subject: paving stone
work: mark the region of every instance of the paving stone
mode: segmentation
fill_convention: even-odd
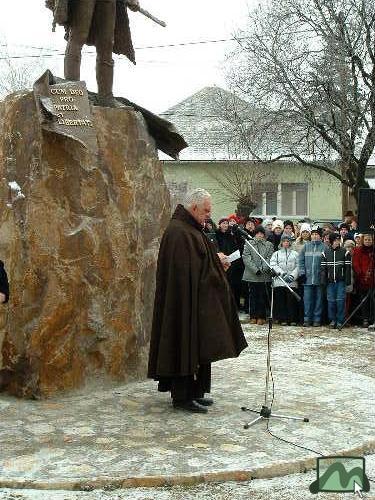
[[[215,403],[207,415],[190,414],[174,410],[167,394],[157,392],[154,381],[137,382],[111,389],[98,388],[95,392],[82,391],[45,401],[24,401],[0,395],[0,431],[2,446],[0,461],[0,487],[13,487],[14,491],[0,490],[1,495],[29,495],[28,489],[20,492],[16,488],[32,488],[30,495],[43,494],[40,490],[48,489],[49,496],[39,498],[62,498],[58,490],[65,490],[66,498],[76,498],[68,490],[79,489],[157,486],[195,485],[201,483],[258,478],[247,486],[262,485],[261,480],[314,469],[317,452],[327,455],[347,453],[359,455],[375,451],[374,424],[375,420],[374,389],[375,362],[374,335],[366,330],[354,328],[341,331],[318,328],[275,327],[272,332],[272,370],[275,387],[274,413],[309,418],[310,422],[271,418],[269,428],[275,435],[311,450],[296,447],[272,437],[267,431],[267,422],[263,421],[245,430],[243,424],[257,416],[240,410],[243,405],[258,409],[264,402],[267,326],[245,325],[249,347],[239,358],[213,364],[213,395]],[[227,485],[202,486],[202,496],[211,489],[215,494],[223,488],[223,498],[233,498]],[[109,498],[159,498],[147,496],[114,496]],[[173,493],[187,499],[184,488]],[[169,490],[156,489],[157,495],[167,495]],[[177,496],[162,496],[160,498],[181,498]],[[239,487],[244,493],[246,485]]]

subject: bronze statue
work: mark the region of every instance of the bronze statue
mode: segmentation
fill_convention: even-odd
[[[54,25],[59,24],[65,26],[67,44],[64,62],[64,75],[66,80],[80,81],[81,51],[84,44],[95,45],[97,54],[96,67],[96,72],[98,91],[98,105],[117,107],[123,107],[113,96],[113,78],[114,62],[111,53],[122,54],[135,64],[135,55],[131,37],[127,8],[135,11],[140,10],[139,0],[46,0],[46,6],[54,12]]]

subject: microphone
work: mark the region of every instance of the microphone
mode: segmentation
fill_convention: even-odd
[[[245,239],[248,240],[252,240],[255,239],[251,237],[246,231],[239,227],[237,227],[235,231],[241,236]]]

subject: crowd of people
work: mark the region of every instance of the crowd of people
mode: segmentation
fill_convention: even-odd
[[[341,328],[349,317],[349,324],[367,327],[374,322],[374,234],[361,234],[358,230],[357,218],[349,211],[342,222],[336,223],[313,224],[308,218],[295,222],[274,217],[270,219],[262,219],[251,217],[241,218],[234,214],[221,218],[216,226],[212,219],[205,219],[204,232],[215,247],[217,251],[229,256],[238,250],[241,256],[233,261],[227,272],[227,277],[239,310],[249,315],[250,323],[263,325],[270,313],[271,293],[271,284],[273,289],[273,319],[283,325],[320,326],[327,323],[332,328]],[[245,244],[244,230],[251,239],[250,245]],[[288,286],[301,297],[301,302],[289,291]]]

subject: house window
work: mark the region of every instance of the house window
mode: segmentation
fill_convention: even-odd
[[[271,190],[264,193],[265,197],[264,201],[263,210],[267,214],[276,214],[277,212],[277,190]]]
[[[307,198],[308,188],[307,183],[282,183],[281,186],[281,216],[307,216],[307,206],[308,208]]]
[[[277,213],[277,197],[278,185],[275,183],[254,183],[253,188],[253,194],[257,205],[254,211],[258,215],[271,214],[273,215]]]
[[[292,217],[308,215],[308,187],[307,183],[284,183],[278,184],[274,183],[254,184],[254,194],[257,204],[254,214],[261,216],[284,216]]]

